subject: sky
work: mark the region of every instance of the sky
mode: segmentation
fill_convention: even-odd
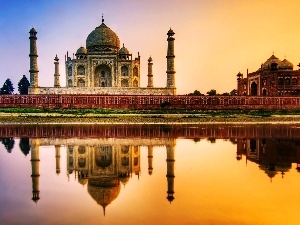
[[[279,1],[275,0],[155,0],[148,1],[128,0],[23,0],[0,0],[0,30],[0,40],[2,52],[0,67],[0,87],[8,77],[16,89],[19,81],[25,74],[29,80],[29,31],[33,26],[37,31],[37,37],[39,80],[39,87],[52,87],[54,83],[54,58],[56,54],[60,60],[60,77],[61,87],[66,85],[64,60],[67,50],[71,56],[81,46],[85,46],[86,37],[101,23],[102,12],[104,16],[105,24],[109,27],[119,36],[121,46],[123,42],[134,58],[139,53],[141,57],[141,87],[147,87],[147,66],[149,55],[153,60],[154,87],[166,87],[167,56],[167,33],[171,26],[175,34],[175,82],[177,89],[177,94],[185,94],[198,90],[205,95],[208,90],[214,89],[219,93],[229,92],[236,88],[236,74],[241,71],[246,77],[247,71],[254,72],[273,54],[282,60],[286,59],[294,64],[294,69],[299,70],[297,66],[300,61],[300,15],[299,11],[300,1],[294,0]]]

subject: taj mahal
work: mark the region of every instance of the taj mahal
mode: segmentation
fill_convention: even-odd
[[[167,51],[167,56],[166,87],[153,87],[152,59],[150,55],[148,62],[148,83],[147,87],[140,87],[140,75],[141,60],[139,54],[134,58],[128,49],[124,45],[120,46],[120,40],[117,34],[106,25],[102,15],[102,23],[89,34],[86,39],[86,47],[80,46],[76,52],[75,56],[70,57],[68,53],[65,56],[65,65],[66,87],[61,87],[60,83],[59,60],[57,56],[54,59],[54,83],[53,87],[40,87],[38,84],[39,74],[37,58],[37,32],[33,27],[30,31],[30,55],[30,81],[29,94],[72,94],[125,95],[176,95],[174,60],[174,33],[172,29],[168,30],[167,37],[168,44]]]

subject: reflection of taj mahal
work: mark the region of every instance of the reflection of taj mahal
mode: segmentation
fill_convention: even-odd
[[[32,174],[33,196],[32,200],[36,202],[39,200],[39,146],[45,146],[54,145],[56,153],[56,173],[60,173],[60,146],[66,146],[67,156],[67,169],[68,177],[74,175],[80,184],[87,185],[88,192],[95,201],[104,208],[117,198],[121,189],[121,184],[125,185],[129,180],[132,175],[140,176],[140,165],[140,146],[148,146],[148,172],[150,176],[153,171],[152,161],[153,159],[153,147],[166,145],[167,155],[167,181],[168,185],[167,198],[170,202],[174,200],[174,165],[175,161],[174,157],[175,139],[163,139],[159,140],[145,139],[134,140],[130,139],[78,139],[74,138],[70,139],[56,139],[40,138],[38,139],[30,139],[31,153]]]
[[[116,33],[104,24],[104,20],[102,17],[102,24],[97,27],[87,36],[86,43],[86,48],[82,46],[78,49],[73,57],[69,56],[68,51],[65,57],[66,75],[66,87],[60,87],[59,60],[57,55],[54,60],[55,67],[54,82],[54,87],[43,88],[38,86],[38,72],[36,36],[37,32],[33,27],[30,31],[30,71],[30,85],[29,92],[32,94],[110,94],[133,95],[176,95],[174,60],[174,33],[171,28],[166,35],[168,35],[167,64],[166,87],[158,88],[153,86],[152,61],[151,56],[148,60],[148,82],[147,87],[140,87],[140,64],[141,62],[139,52],[136,58],[133,58],[132,55],[124,45],[120,49],[120,40]]]

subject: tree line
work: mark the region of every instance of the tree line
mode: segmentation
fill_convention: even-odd
[[[237,91],[238,90],[234,89],[233,90],[229,92],[225,92],[221,94],[217,93],[218,92],[214,89],[210,89],[212,90],[206,92],[207,95],[210,96],[232,96],[237,95]],[[200,91],[196,90],[193,92],[186,95],[195,96],[203,96],[206,94],[202,94]]]
[[[0,90],[0,94],[3,95],[10,95],[14,93],[14,89],[13,84],[9,78],[7,78]],[[24,94],[24,95],[28,94],[28,88],[30,85],[30,84],[26,76],[24,74],[23,76],[18,83],[18,88],[19,94]]]

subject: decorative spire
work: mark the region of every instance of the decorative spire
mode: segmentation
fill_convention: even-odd
[[[102,23],[104,23],[104,16],[102,12]]]

